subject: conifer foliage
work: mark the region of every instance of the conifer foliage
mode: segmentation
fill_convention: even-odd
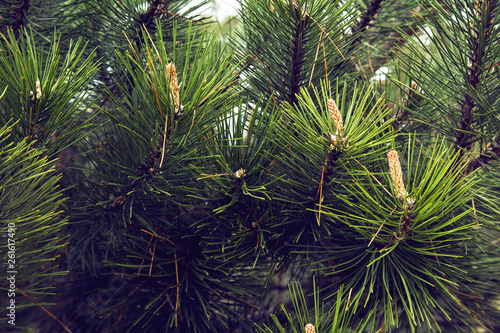
[[[370,0],[241,0],[239,17],[218,24],[196,13],[211,1],[161,0],[129,0],[0,1],[0,293],[0,331],[5,332],[307,332],[494,332],[500,328],[499,167],[500,7],[497,0]],[[236,23],[233,33],[222,38],[212,31]]]

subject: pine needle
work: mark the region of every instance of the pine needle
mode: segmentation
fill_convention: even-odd
[[[313,62],[313,66],[311,72],[310,79],[308,84],[308,88],[311,84],[313,75],[316,63],[318,56],[320,46],[323,34],[323,31],[322,31],[319,38],[319,42],[318,43],[316,52],[314,61]]]
[[[159,168],[161,168],[164,160],[166,143],[167,139],[167,135],[168,119],[168,112],[165,117],[165,122],[163,138],[162,149],[162,153]]]
[[[67,332],[72,333],[72,331],[56,317],[49,311],[46,308],[39,304],[33,299],[24,292],[20,291],[19,288],[16,287],[15,289],[19,291],[24,296],[30,300],[53,318],[64,328]]]

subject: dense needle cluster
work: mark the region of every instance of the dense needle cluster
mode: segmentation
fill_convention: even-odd
[[[180,333],[231,332],[454,332],[499,331],[500,234],[498,192],[500,187],[499,102],[500,7],[496,1],[443,0],[438,1],[326,0],[240,0],[239,17],[215,24],[204,9],[211,1],[134,1],[101,0],[39,1],[11,0],[0,4],[0,234],[1,262],[16,270],[15,283],[0,278],[0,294],[11,296],[12,307],[0,306],[0,332],[13,330],[15,313],[17,327],[42,332],[157,332]],[[291,293],[280,297],[287,284]],[[40,304],[59,304],[44,309]]]

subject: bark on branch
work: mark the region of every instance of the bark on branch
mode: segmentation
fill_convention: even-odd
[[[381,3],[385,0],[372,0],[367,7],[365,12],[356,26],[352,28],[352,36],[356,36],[351,42],[350,52],[356,45],[360,43],[364,33],[368,27],[370,23],[375,17],[381,7]]]

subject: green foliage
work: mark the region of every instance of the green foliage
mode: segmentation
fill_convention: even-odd
[[[59,39],[55,35],[49,51],[37,50],[34,35],[25,31],[17,41],[11,29],[7,37],[2,35],[0,67],[0,89],[5,91],[4,96],[0,101],[0,122],[3,126],[12,120],[16,122],[12,132],[12,136],[16,143],[26,139],[29,143],[33,143],[39,148],[46,151],[49,156],[53,157],[79,140],[88,132],[92,116],[85,113],[85,102],[92,84],[91,80],[98,70],[97,66],[92,60],[95,54],[83,60],[83,50],[80,46],[81,40],[70,44],[66,56],[60,65]]]
[[[347,92],[333,94],[326,83],[321,90],[312,89],[312,95],[305,89],[297,96],[298,106],[286,105],[280,110],[281,117],[270,126],[274,129],[271,139],[279,150],[271,154],[275,165],[270,172],[281,181],[277,184],[273,199],[279,204],[279,216],[273,224],[269,237],[278,232],[281,234],[276,249],[284,260],[285,265],[295,262],[294,250],[309,256],[309,250],[303,251],[305,246],[317,246],[321,238],[330,236],[329,226],[322,222],[322,210],[328,206],[336,206],[342,201],[338,199],[346,193],[340,187],[352,179],[347,170],[352,169],[364,172],[364,164],[373,163],[382,158],[385,150],[383,146],[389,138],[389,121],[382,125],[381,121],[388,113],[381,108],[380,101],[372,101],[371,89],[362,90],[355,89],[349,101],[345,97]],[[344,121],[342,130],[337,127],[328,109],[327,100],[337,100],[338,109]],[[373,120],[366,123],[363,118]]]
[[[60,209],[64,199],[59,183],[60,177],[55,175],[53,162],[42,156],[42,152],[29,146],[25,140],[16,144],[12,134],[15,123],[0,128],[0,232],[2,236],[1,253],[1,269],[3,276],[0,282],[0,290],[2,294],[1,325],[7,325],[5,321],[14,319],[17,326],[26,327],[28,323],[19,318],[28,317],[36,299],[45,294],[53,294],[55,287],[49,282],[56,277],[68,273],[57,267],[56,260],[65,244],[60,232],[67,222]],[[14,317],[7,317],[12,312],[7,307],[13,301],[16,308]],[[53,296],[49,301],[56,302]]]
[[[191,35],[170,54],[166,54],[166,47],[162,39],[162,30],[159,26],[155,42],[144,32],[143,57],[132,43],[129,51],[116,55],[128,73],[127,80],[117,81],[121,99],[108,92],[114,108],[105,112],[110,120],[93,140],[95,148],[89,155],[93,168],[76,204],[87,202],[72,217],[75,224],[74,241],[80,246],[74,248],[71,260],[83,270],[98,271],[103,260],[124,268],[126,274],[144,276],[147,287],[139,289],[135,299],[144,305],[146,311],[133,315],[133,327],[160,327],[165,331],[171,330],[201,332],[224,326],[228,315],[234,316],[238,314],[230,306],[231,295],[247,294],[241,285],[246,277],[231,272],[232,265],[208,254],[211,249],[208,235],[214,232],[206,221],[209,217],[191,210],[195,208],[193,200],[199,186],[194,180],[193,168],[202,163],[203,138],[213,134],[213,126],[221,116],[236,106],[235,91],[235,66],[230,64],[232,56],[221,56],[216,52],[217,46],[213,37]],[[171,82],[178,80],[180,104],[176,105],[174,88]],[[152,272],[143,265],[153,259],[156,267]],[[87,233],[97,236],[90,240],[75,236]],[[224,279],[234,279],[240,283],[228,286]],[[177,76],[167,69],[175,65]],[[153,313],[162,313],[157,319],[152,319]],[[121,312],[126,304],[118,307]],[[192,233],[191,237],[184,237],[187,233]]]
[[[356,48],[350,43],[354,37],[346,34],[346,28],[356,19],[352,1],[299,1],[297,6],[290,0],[282,1],[261,0],[257,1],[241,1],[241,5],[246,9],[240,13],[243,26],[242,41],[237,48],[237,55],[246,61],[243,72],[249,83],[248,94],[256,99],[262,92],[267,97],[272,97],[275,104],[286,102],[297,104],[296,94],[300,93],[300,88],[318,84],[322,77],[341,78],[348,73],[353,64],[352,55]]]
[[[194,13],[203,6],[185,0],[111,1],[72,0],[56,1],[44,10],[44,1],[2,1],[0,9],[0,128],[0,235],[9,239],[9,223],[16,223],[16,301],[20,331],[41,332],[305,332],[400,332],[494,332],[500,327],[499,295],[500,269],[498,184],[498,63],[498,5],[496,1],[381,1],[275,0],[241,1],[240,17],[230,19],[230,38],[202,30],[216,25]],[[8,262],[8,245],[2,241],[2,275]],[[385,65],[389,78],[380,78],[375,71]],[[0,280],[2,294],[10,289],[10,280]],[[3,318],[0,331],[13,329]]]
[[[373,180],[369,175],[357,177],[354,184],[349,184],[346,189],[351,195],[344,199],[344,210],[329,208],[325,215],[337,223],[342,223],[352,228],[350,235],[346,236],[353,241],[350,251],[338,252],[334,250],[329,260],[344,262],[334,266],[335,275],[339,275],[339,282],[346,282],[346,288],[356,289],[352,297],[353,305],[362,304],[364,308],[375,309],[380,301],[387,326],[400,326],[401,316],[397,309],[403,308],[412,329],[425,323],[428,327],[436,327],[432,312],[437,311],[450,318],[449,314],[438,301],[444,297],[449,297],[448,308],[452,304],[462,309],[461,295],[472,291],[466,284],[469,280],[461,266],[462,257],[466,254],[465,242],[477,236],[474,227],[477,223],[467,217],[472,211],[461,208],[472,196],[471,188],[474,184],[471,176],[464,178],[463,173],[466,164],[457,160],[458,156],[451,156],[443,143],[432,148],[415,150],[415,144],[410,147],[408,156],[406,198],[398,198],[396,191]],[[474,324],[475,320],[471,315],[470,321]]]
[[[97,78],[117,95],[118,91],[113,86],[116,79],[125,75],[120,61],[116,56],[116,51],[125,52],[129,47],[129,43],[133,43],[138,53],[142,52],[141,48],[146,39],[142,29],[150,31],[152,37],[156,36],[155,32],[158,26],[163,30],[162,39],[169,53],[175,48],[175,41],[186,41],[190,39],[188,29],[200,31],[209,21],[192,15],[192,13],[202,7],[208,0],[202,1],[195,5],[189,0],[148,1],[138,0],[114,1],[72,0],[69,5],[78,24],[76,30],[79,36],[85,36],[89,41],[90,46],[96,49],[98,56],[104,62]],[[174,25],[177,32],[174,38]],[[192,43],[197,43],[197,40],[191,40]]]
[[[407,34],[402,34],[408,42],[398,58],[398,65],[406,76],[414,82],[405,87],[411,91],[420,95],[421,102],[410,106],[407,110],[419,121],[431,126],[440,133],[450,138],[456,138],[455,144],[468,150],[475,144],[480,151],[485,150],[488,142],[495,140],[499,130],[498,113],[498,90],[499,84],[497,63],[500,49],[495,41],[498,37],[499,16],[495,14],[498,10],[496,2],[479,4],[475,1],[453,1],[449,0],[441,3],[430,1],[423,2],[428,6],[418,21],[418,26],[425,34],[414,38]],[[398,83],[404,87],[402,82]]]
[[[292,332],[296,333],[303,332],[306,325],[313,326],[316,332],[329,332],[333,333],[342,332],[358,332],[363,330],[370,318],[371,314],[367,316],[363,322],[360,322],[353,331],[348,325],[351,319],[352,313],[348,311],[350,303],[350,294],[345,296],[343,286],[339,287],[336,302],[330,309],[326,310],[323,302],[320,303],[320,291],[316,287],[313,279],[314,297],[313,303],[314,309],[308,311],[308,302],[303,290],[297,282],[289,286],[294,312],[288,312],[285,306],[282,303],[281,308],[285,315],[288,322],[284,327],[276,315],[271,315],[272,322],[268,325],[264,324],[258,327],[256,332],[268,333],[279,332],[281,333]]]

